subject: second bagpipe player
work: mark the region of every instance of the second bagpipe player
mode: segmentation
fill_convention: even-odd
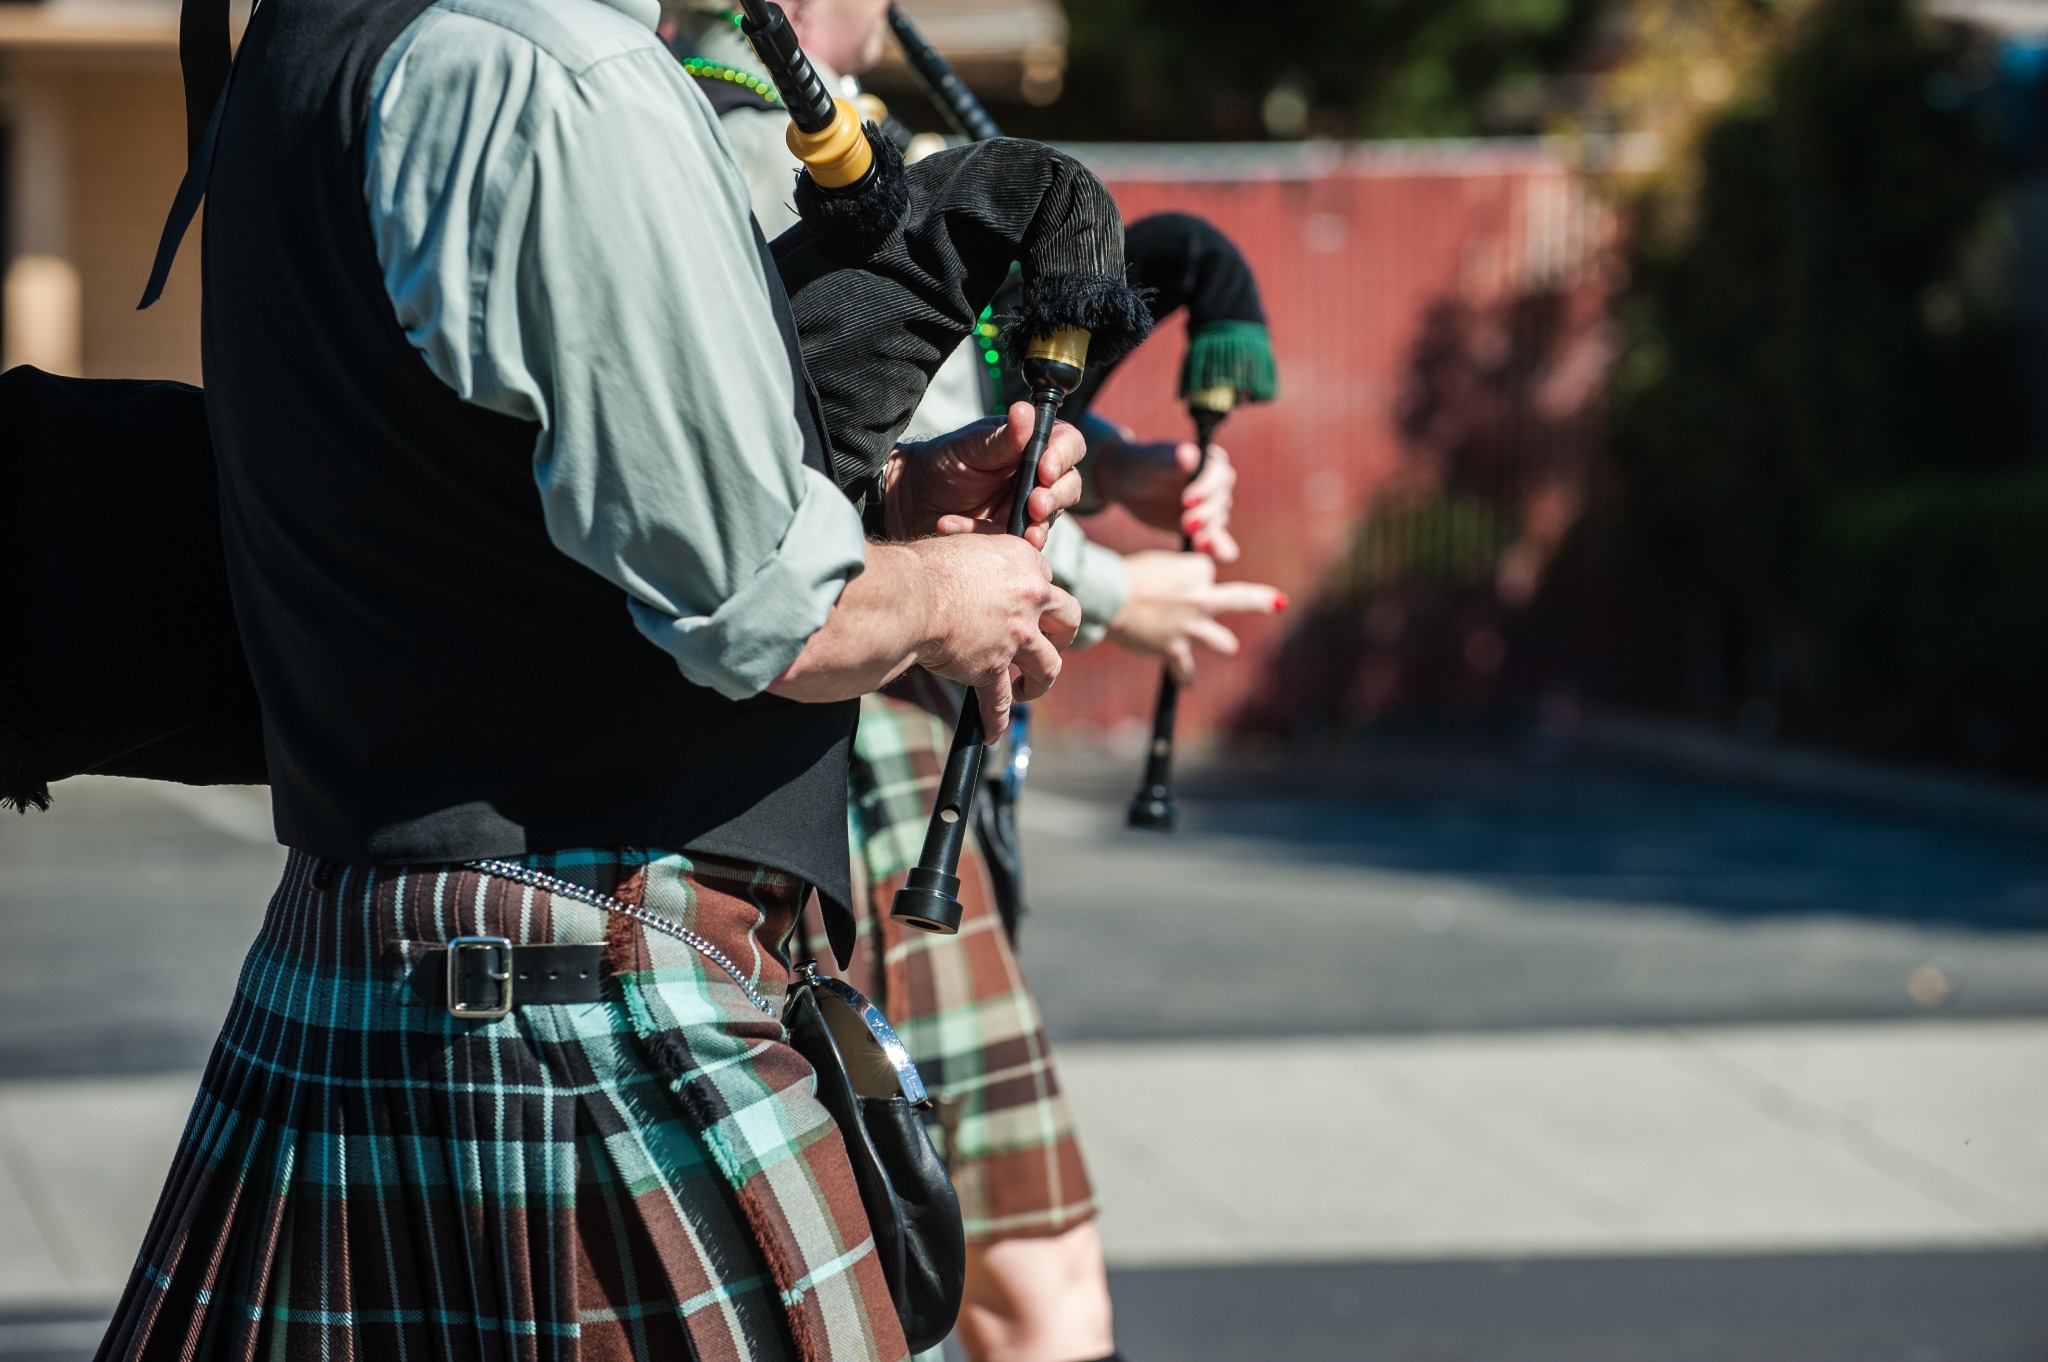
[[[860,940],[847,977],[888,1012],[936,1100],[933,1134],[958,1189],[970,1246],[967,1299],[957,1334],[976,1362],[1091,1362],[1116,1356],[1093,1190],[1058,1083],[1042,1021],[1017,960],[1012,935],[1019,894],[1013,847],[965,848],[957,868],[961,914],[957,935],[925,933],[890,917],[891,901],[918,860],[959,702],[958,694],[917,670],[864,702],[855,741],[849,808]],[[1215,564],[1238,557],[1228,524],[1236,473],[1225,450],[1182,441],[1142,441],[1099,417],[1087,416],[1089,509],[1119,502],[1146,524],[1183,534],[1190,551],[1119,554],[1090,541],[1070,518],[1057,523],[1045,549],[1056,580],[1082,603],[1081,647],[1106,638],[1191,677],[1195,646],[1232,654],[1237,640],[1215,617],[1233,611],[1272,613],[1285,604],[1277,590],[1255,583],[1216,583]],[[1155,289],[1154,315],[1187,306],[1193,339],[1182,387],[1231,388],[1234,401],[1272,396],[1272,357],[1251,277],[1231,245],[1199,219],[1167,215],[1130,226],[1132,281]],[[791,196],[797,162],[785,143],[790,121],[765,70],[730,12],[707,6],[674,20],[672,45],[720,114],[764,231],[772,238],[799,220]],[[796,0],[783,6],[820,75],[844,97],[883,53],[891,10],[883,0]],[[904,438],[951,430],[991,412],[1003,382],[972,339],[945,360]],[[1065,411],[1085,406],[1109,366],[1095,366]],[[978,807],[977,831],[1002,835]],[[985,114],[966,126],[993,132]]]

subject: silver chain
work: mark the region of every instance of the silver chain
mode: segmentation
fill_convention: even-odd
[[[729,957],[701,935],[682,924],[616,898],[539,871],[501,860],[478,860],[467,863],[469,867],[482,873],[512,880],[557,896],[573,899],[629,918],[649,928],[688,944],[725,971],[758,1009],[772,1017],[778,1015],[777,1009],[751,984]]]

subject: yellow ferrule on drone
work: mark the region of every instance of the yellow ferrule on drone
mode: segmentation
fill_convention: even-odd
[[[789,148],[805,165],[811,178],[821,187],[829,189],[843,188],[857,183],[868,174],[874,154],[863,132],[861,115],[852,103],[843,99],[834,99],[836,117],[829,127],[815,134],[804,133],[792,123],[786,136]]]
[[[1026,358],[1050,360],[1068,365],[1076,369],[1085,368],[1091,332],[1077,327],[1058,328],[1049,336],[1031,339],[1026,348]]]
[[[1187,395],[1187,404],[1190,409],[1227,415],[1238,404],[1238,393],[1234,386],[1226,384],[1198,390]]]
[[[876,95],[868,92],[862,92],[854,97],[853,102],[859,115],[863,121],[880,125],[886,122],[889,112],[886,103]]]

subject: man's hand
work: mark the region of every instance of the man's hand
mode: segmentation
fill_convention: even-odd
[[[1036,699],[1050,688],[1062,668],[1059,649],[1071,643],[1082,621],[1078,601],[1055,584],[1040,552],[1012,535],[957,535],[915,543],[936,605],[933,636],[918,650],[917,660],[925,669],[976,688],[986,738],[991,742],[1006,729],[1012,702]]]
[[[1160,529],[1189,534],[1195,549],[1227,564],[1239,558],[1239,547],[1228,530],[1236,474],[1224,447],[1212,445],[1205,465],[1198,445],[1192,442],[1143,442],[1112,436],[1101,441],[1094,452],[1096,485],[1103,498],[1122,504],[1144,523]]]
[[[1222,656],[1235,656],[1240,646],[1236,635],[1214,618],[1227,613],[1275,614],[1286,608],[1286,596],[1271,586],[1246,582],[1216,583],[1214,561],[1204,554],[1151,551],[1129,554],[1124,559],[1130,582],[1130,596],[1108,627],[1108,637],[1128,650],[1163,659],[1182,684],[1192,681],[1194,674],[1194,643]]]
[[[1029,402],[1011,406],[1007,418],[987,418],[930,441],[897,446],[884,470],[886,524],[890,540],[912,540],[936,533],[1005,532],[1021,459],[1036,419]],[[1024,537],[1034,549],[1042,549],[1052,519],[1078,502],[1082,484],[1076,467],[1085,453],[1084,441],[1073,427],[1057,424],[1038,469],[1038,484],[1027,499],[1029,522]]]
[[[1078,602],[1053,584],[1041,553],[1013,536],[959,534],[902,544],[870,543],[865,570],[846,585],[823,626],[812,635],[797,658],[767,688],[775,694],[809,703],[851,698],[879,688],[914,663],[979,689],[985,732],[991,741],[1005,730],[1012,698],[1028,700],[1043,694],[1060,672],[1060,648],[1070,644],[1081,622]]]

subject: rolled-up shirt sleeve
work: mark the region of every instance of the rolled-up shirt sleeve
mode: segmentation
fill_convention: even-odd
[[[1091,541],[1071,517],[1063,516],[1051,526],[1043,553],[1055,583],[1075,597],[1082,611],[1082,623],[1072,647],[1079,649],[1092,646],[1106,635],[1108,627],[1127,602],[1130,592],[1129,575],[1121,554]]]
[[[707,103],[648,32],[579,29],[571,60],[457,0],[441,0],[387,53],[374,82],[364,182],[379,259],[399,322],[432,370],[466,401],[538,424],[532,468],[550,539],[562,552],[622,587],[635,625],[694,681],[737,699],[758,693],[792,662],[865,560],[859,515],[827,477],[803,465],[790,375],[749,220],[747,191]]]

